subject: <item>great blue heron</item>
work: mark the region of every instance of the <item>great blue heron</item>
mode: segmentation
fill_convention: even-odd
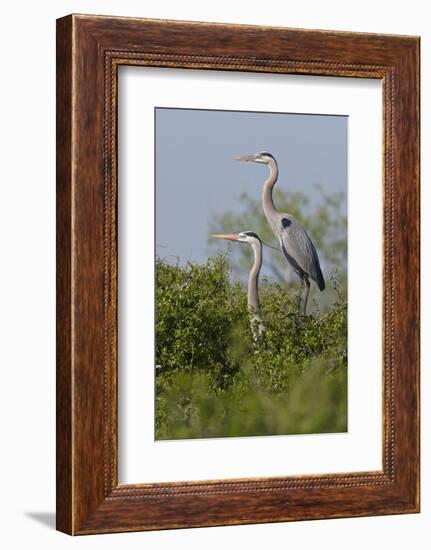
[[[267,152],[260,152],[253,155],[239,156],[236,160],[266,164],[269,169],[269,174],[263,185],[263,208],[265,216],[274,234],[278,240],[282,251],[286,259],[301,279],[301,286],[306,285],[304,301],[304,316],[306,311],[310,287],[310,278],[315,281],[321,292],[325,289],[325,282],[322,273],[317,252],[308,234],[301,224],[290,214],[278,212],[274,205],[272,195],[273,188],[278,178],[278,168],[277,163],[273,155]]]
[[[261,319],[258,286],[258,281],[262,263],[262,241],[256,233],[251,231],[244,231],[237,234],[211,235],[213,238],[248,243],[252,247],[254,254],[254,263],[249,273],[248,284],[247,304],[250,311],[250,319],[252,331],[255,339],[261,336],[264,327]]]

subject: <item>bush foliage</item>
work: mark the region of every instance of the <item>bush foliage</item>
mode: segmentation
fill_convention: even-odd
[[[172,265],[160,259],[156,260],[156,439],[167,439],[333,432],[346,431],[347,424],[347,304],[337,289],[337,300],[329,311],[302,316],[298,312],[297,297],[289,290],[277,283],[267,284],[259,291],[265,331],[257,341],[253,339],[245,290],[240,284],[231,282],[229,262],[225,255],[208,258],[207,264]]]

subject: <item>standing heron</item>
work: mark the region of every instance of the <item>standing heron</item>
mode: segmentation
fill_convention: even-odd
[[[258,281],[262,263],[262,243],[258,235],[251,231],[246,231],[236,234],[216,235],[212,235],[213,238],[247,243],[251,245],[254,253],[254,263],[249,273],[248,284],[247,302],[250,313],[251,328],[255,339],[261,336],[264,329],[260,314],[260,307],[258,289]]]
[[[290,214],[278,212],[274,206],[272,194],[274,186],[278,178],[278,168],[277,163],[273,155],[267,152],[260,152],[253,155],[241,156],[235,160],[259,163],[267,165],[269,169],[269,174],[263,185],[263,193],[262,197],[264,214],[274,234],[278,240],[282,251],[286,259],[300,278],[302,287],[306,285],[304,303],[304,316],[306,313],[307,304],[310,288],[310,278],[315,281],[320,291],[325,290],[325,283],[322,273],[317,252],[309,236],[303,226]]]

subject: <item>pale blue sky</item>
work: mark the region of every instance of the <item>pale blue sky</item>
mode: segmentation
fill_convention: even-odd
[[[299,190],[308,195],[312,205],[315,195],[314,187],[317,183],[330,192],[347,191],[347,135],[348,117],[342,116],[177,109],[157,108],[155,113],[156,133],[156,253],[162,257],[180,256],[181,261],[205,262],[208,256],[209,223],[215,216],[227,210],[240,211],[241,205],[238,198],[242,191],[260,198],[263,182],[267,173],[266,167],[250,163],[242,163],[232,160],[235,156],[265,150],[271,152],[277,159],[280,173],[277,185],[284,189]],[[254,229],[250,228],[232,228],[233,231]]]

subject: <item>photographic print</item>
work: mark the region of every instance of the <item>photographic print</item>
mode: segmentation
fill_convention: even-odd
[[[162,108],[155,108],[155,284],[156,344],[155,348],[156,440],[165,440],[345,432],[347,428],[347,162],[348,117],[339,115]]]
[[[419,37],[145,19],[71,15],[57,20],[57,530],[75,535],[419,512],[419,454],[419,76],[420,44]]]

